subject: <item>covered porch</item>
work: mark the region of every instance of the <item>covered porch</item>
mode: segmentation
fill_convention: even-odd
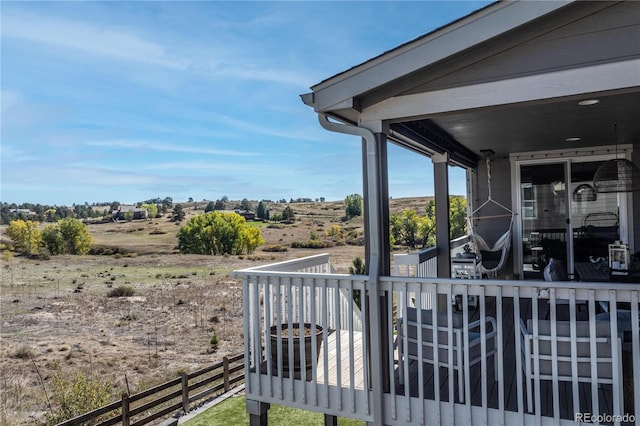
[[[377,424],[560,424],[596,418],[600,423],[639,423],[640,402],[639,280],[631,273],[632,256],[640,249],[640,71],[640,2],[500,2],[318,83],[301,100],[315,111],[323,128],[362,138],[366,276],[333,274],[328,259],[311,258],[235,272],[244,279],[245,309],[245,339],[248,409],[257,423],[264,420],[270,402],[326,413],[329,424],[342,415]],[[387,144],[391,143],[431,159],[433,167],[437,245],[427,254],[412,255],[413,263],[402,273],[403,260],[392,258],[389,235],[389,201]],[[466,169],[469,235],[482,264],[487,259],[479,240],[503,246],[498,265],[463,279],[452,278],[452,246],[449,222],[449,167]],[[611,243],[625,247],[625,274],[587,275],[588,271],[608,256]],[[282,330],[291,328],[318,325],[323,331],[308,342],[301,336],[282,338]],[[560,280],[544,280],[543,270],[554,259],[565,273]],[[282,364],[284,353],[307,369]],[[603,178],[601,171],[613,165],[614,173]],[[294,341],[310,350],[294,352]]]
[[[366,330],[366,323],[375,313],[364,304],[358,308],[353,294],[367,291],[368,277],[313,272],[331,270],[327,254],[236,272],[244,279],[245,303],[246,398],[257,402],[252,406],[266,410],[267,404],[276,403],[325,413],[329,416],[351,417],[378,424],[569,424],[598,414],[603,424],[634,424],[640,413],[640,325],[629,318],[639,318],[639,288],[626,284],[529,283],[525,281],[481,280],[471,283],[466,280],[392,276],[380,278],[379,292],[388,303],[387,334],[378,342],[379,334]],[[273,326],[284,328],[312,324],[323,327],[318,340],[300,336],[287,336],[284,343],[274,338]],[[462,341],[469,341],[469,350],[462,349],[462,369],[456,366],[457,349],[433,351],[429,345],[411,345],[414,341],[430,342],[437,347],[455,348],[457,333],[462,333]],[[374,347],[385,349],[389,361],[382,371],[375,370]],[[374,375],[389,377],[379,399],[372,388]],[[450,302],[438,309],[436,299],[454,300],[457,294],[462,295],[462,310]],[[537,375],[527,369],[527,362],[540,372],[556,370],[556,375]],[[384,404],[383,420],[375,418],[376,404]],[[438,317],[439,332],[431,334],[432,317]],[[481,298],[476,309],[469,305],[469,296]],[[556,346],[545,345],[545,338],[567,343]],[[479,323],[477,329],[467,330],[459,324]],[[585,327],[594,331],[582,335],[579,330]],[[604,313],[601,304],[609,307],[609,314]],[[273,362],[284,358],[297,362]],[[585,348],[593,345],[595,350],[585,352]],[[481,343],[471,348],[471,340]],[[293,349],[295,340],[301,349]],[[576,375],[568,374],[574,366]]]

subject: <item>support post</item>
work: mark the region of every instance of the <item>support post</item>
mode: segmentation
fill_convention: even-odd
[[[337,420],[337,416],[329,415],[330,414],[325,414],[324,417],[324,426],[337,426],[338,424]]]
[[[182,386],[182,407],[185,414],[189,413],[189,407],[188,386],[188,377],[187,373],[182,373],[181,380]]]
[[[451,278],[450,237],[449,209],[448,170],[448,154],[444,153],[431,156],[434,167],[434,184],[436,223],[437,272],[437,278]],[[438,311],[444,311],[450,301],[447,301],[445,296],[438,296]]]
[[[373,399],[372,403],[374,418],[380,421],[383,417],[383,405],[382,394],[389,391],[391,380],[389,373],[388,338],[390,331],[388,327],[388,296],[380,291],[378,287],[380,276],[390,275],[389,217],[388,198],[388,180],[386,135],[382,133],[375,133],[373,139],[367,137],[363,141],[363,165],[365,212],[364,216],[366,237],[365,242],[366,272],[369,277],[369,286],[367,294],[368,310],[370,315],[366,322],[369,326],[370,345],[367,351],[370,357],[370,368],[369,375],[373,393]]]
[[[130,424],[130,419],[129,410],[130,412],[129,403],[129,396],[127,393],[123,393],[122,396],[122,425],[125,426],[129,426]]]
[[[383,122],[367,123],[367,127],[336,123],[329,120],[326,114],[320,112],[317,116],[322,127],[331,131],[363,137],[363,166],[364,190],[365,249],[366,271],[368,278],[368,284],[363,302],[368,306],[365,322],[367,341],[366,354],[369,358],[369,369],[367,375],[372,396],[371,400],[373,420],[373,424],[380,424],[384,416],[383,394],[390,387],[388,348],[389,338],[387,323],[388,317],[386,298],[380,291],[378,287],[380,275],[390,275],[389,219],[386,134],[388,133],[388,124]],[[375,128],[378,133],[374,133],[370,128]]]
[[[229,360],[227,356],[223,357],[223,377],[224,389],[225,393],[229,391],[230,387],[229,378]]]
[[[254,400],[246,399],[246,408],[250,418],[250,426],[268,426],[268,411],[270,407],[269,403]]]

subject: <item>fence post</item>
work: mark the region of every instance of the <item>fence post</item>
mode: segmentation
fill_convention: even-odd
[[[229,360],[227,356],[223,357],[223,371],[224,389],[225,393],[229,391]]]
[[[122,425],[124,426],[128,426],[130,425],[129,406],[129,396],[127,393],[123,393],[122,396]]]
[[[188,381],[188,377],[187,373],[182,373],[182,404],[183,410],[185,414],[189,412]]]

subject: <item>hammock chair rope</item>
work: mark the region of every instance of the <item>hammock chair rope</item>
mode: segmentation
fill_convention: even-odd
[[[491,161],[488,156],[486,160],[487,174],[488,199],[472,212],[468,219],[469,229],[477,251],[481,256],[481,261],[480,265],[483,273],[493,277],[497,276],[497,272],[502,268],[507,257],[511,244],[511,235],[514,218],[513,211],[492,198],[491,177]],[[491,247],[480,235],[476,233],[473,227],[473,221],[482,219],[505,218],[507,217],[511,218],[508,228],[496,241]],[[489,203],[493,203],[504,210],[509,214],[497,214],[481,216],[473,216]]]

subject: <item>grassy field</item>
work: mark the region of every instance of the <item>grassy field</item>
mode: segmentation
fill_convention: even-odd
[[[249,416],[246,411],[245,404],[245,398],[242,396],[234,396],[217,405],[203,413],[184,423],[181,425],[188,426],[233,425],[249,425]],[[268,412],[268,421],[270,426],[288,426],[292,425],[305,426],[320,426],[324,425],[324,416],[318,413],[300,410],[276,405],[272,405]],[[363,426],[364,422],[356,420],[344,418],[338,418],[338,425],[343,426]]]
[[[267,224],[253,221],[252,226],[260,226],[265,243],[252,254],[239,256],[208,256],[179,254],[176,235],[180,226],[166,216],[158,219],[89,224],[89,230],[94,239],[94,252],[103,254],[80,256],[53,256],[48,260],[32,259],[3,250],[0,280],[0,425],[39,424],[47,408],[45,390],[56,371],[66,372],[81,371],[91,376],[104,378],[112,384],[114,401],[124,391],[133,393],[178,376],[180,371],[191,371],[222,360],[223,356],[236,354],[242,351],[242,301],[241,282],[231,276],[231,271],[326,252],[330,253],[331,262],[338,273],[346,273],[356,257],[364,257],[364,246],[346,243],[363,242],[363,222],[361,216],[345,222],[343,202],[292,204],[297,219],[291,224]],[[344,237],[337,246],[330,244],[321,248],[292,248],[295,242],[304,242],[312,239],[329,240],[328,231],[337,224]],[[428,199],[391,200],[391,211],[411,207],[423,212]],[[131,287],[134,297],[109,297],[110,292],[122,286]],[[185,205],[186,221],[195,215],[203,213],[202,207]],[[214,333],[219,339],[219,347],[213,351],[209,342]],[[275,204],[269,207],[272,214],[279,213],[286,205]],[[276,245],[278,251],[264,251]]]

